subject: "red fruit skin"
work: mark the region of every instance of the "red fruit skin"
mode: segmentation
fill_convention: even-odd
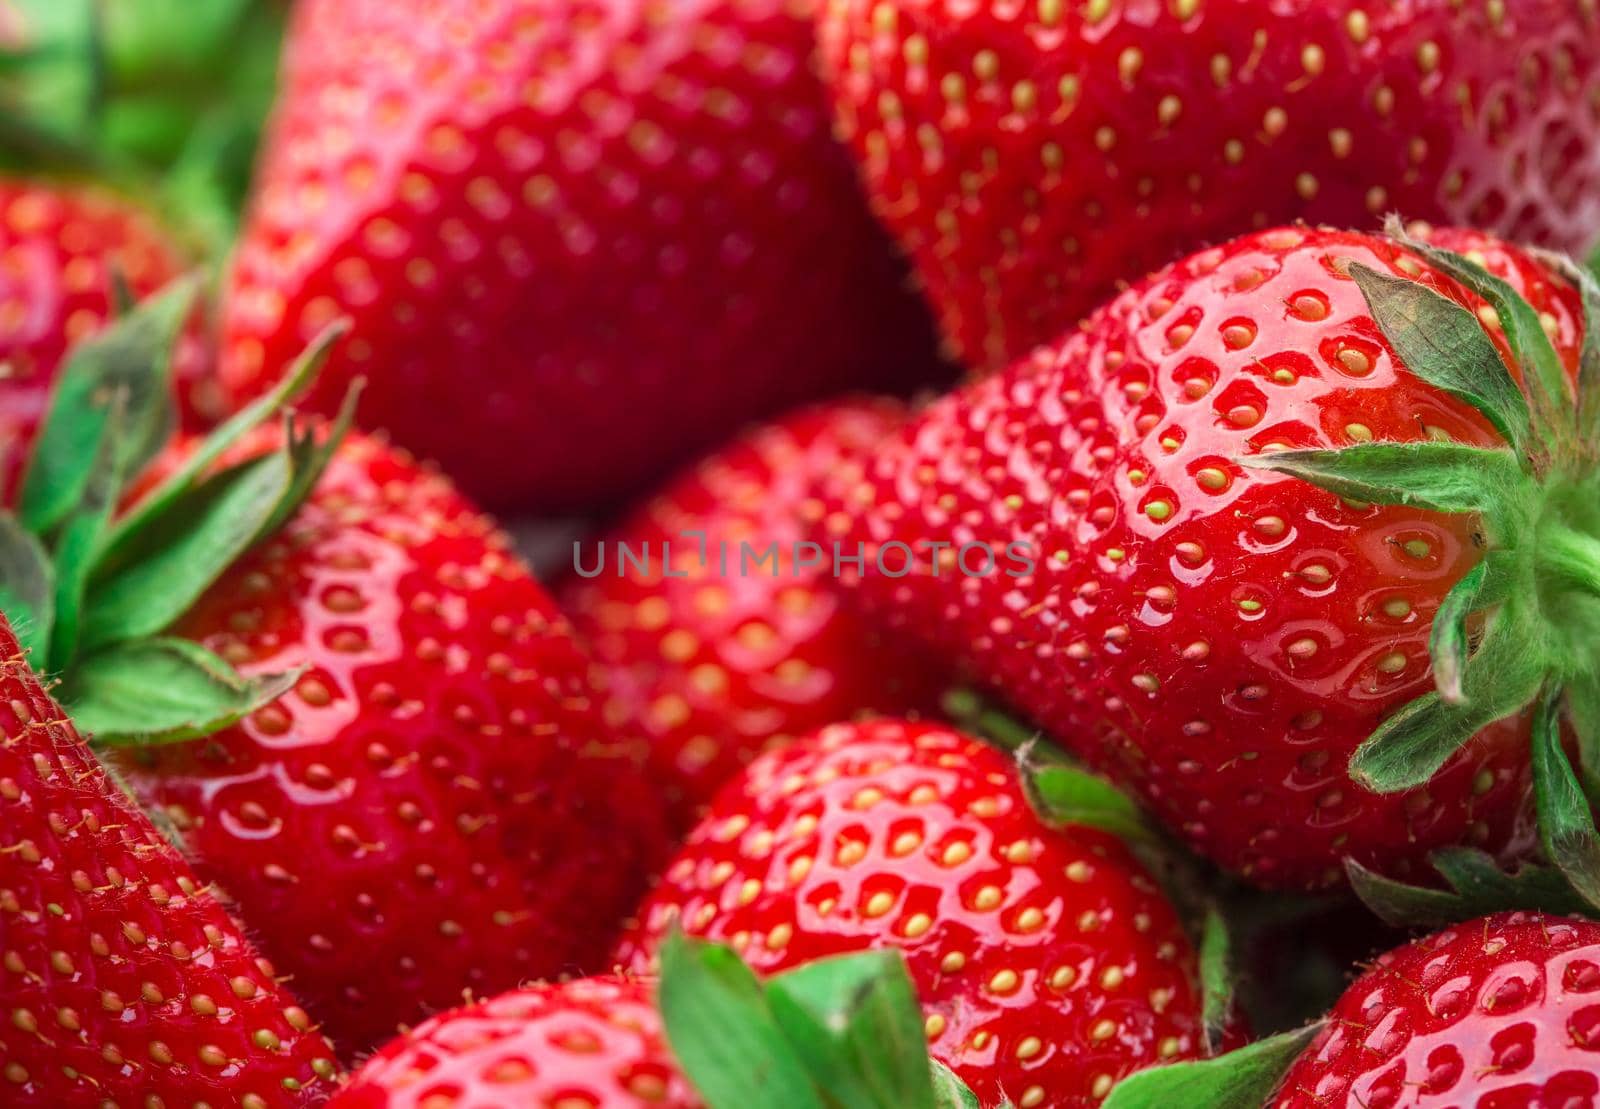
[[[1369,228],[1391,210],[1413,219],[1469,225],[1577,254],[1593,242],[1600,224],[1600,17],[1592,0],[1527,0],[1512,4],[1419,0],[1377,4],[1359,0],[1111,0],[1094,3],[973,3],[963,0],[824,0],[818,33],[843,132],[859,156],[874,208],[910,254],[946,334],[967,364],[994,371],[1056,337],[1120,286],[1194,250],[1245,232],[1297,220]]]
[[[1355,282],[1336,268],[1351,261],[1418,278],[1475,309],[1482,303],[1383,238],[1330,230],[1277,229],[1195,255],[1127,291],[1058,343],[935,405],[865,464],[838,474],[833,521],[868,550],[862,594],[885,620],[949,653],[1083,759],[1137,790],[1153,812],[1201,854],[1265,887],[1319,887],[1341,882],[1344,856],[1398,877],[1422,874],[1431,849],[1467,841],[1498,852],[1514,838],[1528,787],[1526,719],[1510,718],[1480,732],[1424,789],[1379,797],[1348,779],[1348,758],[1388,712],[1433,688],[1426,641],[1441,598],[1478,558],[1472,519],[1398,507],[1353,507],[1300,481],[1242,467],[1234,460],[1271,446],[1341,447],[1359,439],[1413,441],[1432,433],[1483,446],[1499,442],[1482,417],[1397,366]],[[1574,368],[1582,330],[1575,294],[1529,258],[1473,232],[1438,233],[1439,244],[1478,253],[1547,316],[1563,359]],[[1021,544],[1033,567],[1005,559],[987,577],[932,570],[923,543]],[[897,538],[921,554],[910,575],[892,580],[874,572],[874,550]]]
[[[246,939],[213,893],[107,774],[28,665],[9,624],[0,617],[0,1001],[0,1103],[15,1109],[99,1109],[109,1104],[209,1105],[275,1109],[321,1104],[339,1073],[328,1044]]]
[[[585,511],[658,478],[665,467],[754,419],[844,388],[924,381],[936,368],[931,325],[861,196],[849,155],[833,140],[827,98],[813,71],[810,5],[789,0],[489,0],[314,0],[299,5],[286,50],[282,97],[225,304],[223,375],[236,399],[260,392],[315,332],[341,311],[353,317],[354,333],[323,373],[317,399],[332,406],[355,374],[368,376],[361,420],[444,465],[467,490],[494,506]]]
[[[1600,1090],[1600,923],[1518,910],[1465,922],[1387,953],[1349,987],[1329,1015],[1325,1028],[1289,1071],[1272,1105],[1277,1109],[1442,1109],[1466,1105],[1485,1109],[1538,1109],[1595,1105]]]
[[[373,1048],[404,1024],[459,1002],[465,989],[481,995],[603,962],[621,919],[636,902],[663,844],[658,801],[640,773],[639,752],[609,737],[585,682],[586,662],[550,599],[510,552],[503,536],[440,476],[370,438],[346,439],[314,494],[282,531],[231,568],[174,629],[225,656],[247,674],[307,667],[296,689],[223,733],[123,760],[131,781],[172,818],[205,875],[225,884],[268,953],[289,974],[344,1054]]]
[[[115,267],[137,297],[151,294],[184,272],[180,254],[143,210],[103,189],[0,177],[0,365],[7,369],[0,377],[0,502],[9,502],[18,487],[33,435],[46,409],[57,369],[70,347],[100,329],[113,313],[111,274]],[[216,405],[215,384],[197,320],[178,346],[173,367],[186,426],[204,426],[208,411]]]
[[[330,1105],[330,1109],[429,1109],[439,1097],[458,1109],[496,1109],[513,1106],[583,1106],[589,1109],[699,1109],[702,1104],[680,1072],[665,1042],[650,986],[631,978],[608,976],[531,986],[434,1017],[377,1053],[356,1072]]]
[[[846,600],[834,577],[831,554],[800,549],[817,508],[816,485],[845,458],[861,454],[904,421],[904,409],[891,402],[851,401],[807,409],[748,433],[684,473],[607,536],[578,556],[586,574],[568,579],[560,595],[565,610],[594,655],[608,723],[648,738],[653,776],[674,804],[677,826],[686,830],[722,784],[763,750],[866,710],[896,715],[933,706],[943,685],[938,669],[912,652],[891,651]],[[755,561],[774,543],[779,555]],[[621,562],[624,545],[635,561]]]
[[[956,1070],[986,1105],[1007,1094],[1018,1106],[1090,1106],[1102,1099],[1116,1078],[1143,1066],[1201,1053],[1195,957],[1172,908],[1119,840],[1094,830],[1048,828],[1033,814],[1005,757],[978,741],[937,725],[878,720],[832,726],[785,749],[765,754],[725,787],[640,910],[640,922],[620,947],[620,961],[642,973],[674,919],[690,934],[730,943],[763,975],[819,958],[883,945],[902,949],[926,1012],[931,1052]]]

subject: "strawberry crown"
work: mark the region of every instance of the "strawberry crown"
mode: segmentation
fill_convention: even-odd
[[[833,1109],[980,1109],[976,1096],[947,1068],[929,1058],[923,1019],[914,986],[898,951],[881,950],[817,960],[761,982],[730,947],[688,939],[675,927],[662,946],[658,1001],[668,1042],[681,1068],[711,1109]]]
[[[1507,445],[1488,449],[1447,442],[1374,442],[1327,450],[1288,450],[1238,459],[1242,465],[1294,476],[1349,500],[1408,506],[1478,518],[1486,545],[1483,558],[1448,594],[1435,616],[1429,643],[1436,689],[1404,705],[1383,722],[1351,758],[1351,777],[1374,792],[1396,792],[1424,785],[1461,746],[1492,722],[1532,710],[1532,764],[1541,843],[1549,866],[1528,864],[1504,873],[1488,853],[1468,847],[1444,848],[1429,858],[1448,888],[1413,888],[1346,860],[1353,890],[1391,925],[1448,924],[1509,907],[1600,916],[1600,844],[1592,809],[1600,800],[1600,287],[1593,276],[1566,258],[1540,254],[1540,260],[1574,285],[1583,302],[1585,329],[1575,390],[1533,307],[1505,281],[1460,255],[1417,242],[1392,219],[1386,233],[1485,301],[1497,312],[1522,378],[1519,386],[1473,312],[1425,285],[1354,264],[1350,271],[1391,348],[1413,375],[1482,412]],[[1116,1085],[1104,1109],[1152,1109],[1173,1104],[1218,1109],[1268,1105],[1287,1071],[1323,1027],[1318,1023],[1261,1040],[1226,1055],[1138,1072]],[[1577,737],[1578,768],[1570,761],[1561,735],[1564,722]]]
[[[103,744],[132,745],[179,741],[213,733],[275,699],[298,679],[296,671],[243,677],[227,661],[194,641],[163,635],[241,555],[282,526],[312,490],[351,421],[355,389],[326,435],[300,427],[286,414],[281,446],[223,466],[223,455],[305,389],[346,325],[330,325],[274,388],[214,431],[173,470],[129,506],[124,504],[133,482],[170,441],[175,424],[170,354],[196,299],[196,282],[181,278],[72,350],[60,371],[28,462],[14,510],[0,514],[0,606],[38,667],[61,678],[56,694],[82,730]]]

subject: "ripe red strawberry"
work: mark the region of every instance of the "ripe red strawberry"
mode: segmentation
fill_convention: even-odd
[[[1152,1109],[1176,1103],[1197,1109],[1236,1109],[1245,1105],[1276,1109],[1534,1109],[1595,1105],[1600,1089],[1600,925],[1590,920],[1525,911],[1510,911],[1470,920],[1388,952],[1351,984],[1320,1023],[1264,1040],[1217,1059],[1143,1071],[1118,1086],[1106,1103],[1107,1109]]]
[[[27,663],[7,621],[0,617],[0,991],[0,1103],[54,1109],[111,1105],[232,1105],[247,1109],[320,1104],[337,1075],[330,1046],[282,988],[270,964],[256,954],[219,901],[103,770]]]
[[[464,988],[483,993],[602,962],[618,922],[638,896],[658,845],[657,803],[639,775],[634,752],[609,738],[585,683],[587,665],[553,603],[511,553],[502,535],[440,476],[370,438],[351,437],[339,449],[315,491],[280,533],[232,566],[174,627],[173,634],[203,644],[247,676],[304,668],[293,690],[235,725],[194,743],[141,750],[123,762],[136,788],[170,815],[205,875],[224,882],[277,964],[290,973],[343,1052],[365,1050],[402,1024],[459,1001]]]
[[[1362,0],[1274,3],[1251,0],[1049,0],[978,4],[967,0],[824,0],[819,33],[842,128],[860,158],[875,208],[911,255],[947,335],[968,364],[994,370],[1049,340],[1128,281],[1211,242],[1296,219],[1360,227],[1397,208],[1412,218],[1466,224],[1573,252],[1592,244],[1600,223],[1600,14],[1593,0],[1379,3]]]
[[[1377,235],[1280,228],[1194,255],[1117,297],[1082,328],[998,376],[940,402],[855,474],[842,474],[839,495],[868,551],[863,589],[898,621],[966,663],[1062,744],[1139,791],[1155,813],[1199,852],[1263,885],[1312,887],[1339,881],[1342,856],[1394,875],[1414,873],[1431,848],[1464,842],[1506,848],[1528,787],[1527,707],[1545,679],[1587,691],[1586,602],[1532,538],[1541,510],[1566,533],[1591,526],[1562,491],[1591,467],[1518,431],[1543,461],[1518,463],[1507,450],[1465,455],[1459,444],[1491,449],[1504,441],[1480,412],[1417,375],[1445,347],[1461,357],[1463,378],[1518,396],[1501,360],[1510,356],[1499,312],[1413,249]],[[1474,472],[1519,471],[1494,509],[1455,515],[1387,502],[1436,494],[1346,482],[1342,497],[1262,469],[1324,447],[1398,455],[1388,443],[1430,443],[1473,493]],[[1544,342],[1554,378],[1574,369],[1585,330],[1576,293],[1527,256],[1474,233],[1440,233],[1437,241],[1472,253],[1527,297],[1523,339]],[[1448,676],[1431,670],[1429,641],[1447,627],[1456,664],[1486,625],[1504,625],[1462,706],[1425,693]],[[1367,763],[1362,782],[1404,792],[1378,796],[1350,779],[1351,754],[1386,720],[1394,727],[1427,728],[1405,773]],[[1019,546],[1023,555],[984,575],[929,564],[929,541]],[[1358,284],[1356,264],[1405,312],[1431,313],[1400,359]],[[1488,549],[1502,550],[1517,584],[1442,604]],[[918,553],[911,575],[892,579],[875,571],[872,550],[898,538]],[[1462,632],[1460,601],[1475,610],[1510,596],[1505,618],[1475,616]],[[1483,686],[1498,668],[1509,685]],[[981,546],[965,562],[982,570]]]
[[[761,751],[866,709],[894,714],[933,704],[939,688],[932,667],[909,653],[888,651],[837,590],[831,552],[803,547],[818,482],[844,458],[863,453],[905,418],[898,405],[850,402],[809,409],[753,431],[688,470],[597,544],[575,554],[580,572],[563,590],[563,607],[596,659],[608,722],[647,737],[655,774],[685,827],[722,784]]]
[[[1600,1094],[1600,923],[1533,913],[1509,912],[1463,923],[1385,954],[1343,994],[1317,1038],[1291,1067],[1271,1105],[1276,1109],[1391,1109],[1469,1105],[1507,1109],[1595,1104]]]
[[[583,1106],[587,1109],[631,1109],[647,1105],[671,1109],[690,1109],[703,1104],[680,1072],[664,1040],[651,986],[634,979],[606,977],[535,985],[432,1018],[369,1059],[333,1100],[329,1109],[430,1109],[437,1104],[468,1106]]]
[[[99,188],[58,185],[0,177],[0,371],[0,501],[6,501],[15,491],[27,447],[43,414],[57,369],[68,348],[99,329],[113,313],[113,270],[118,272],[135,295],[148,295],[179,275],[181,262],[177,251],[143,211]],[[208,359],[197,335],[191,335],[178,348],[174,370],[186,421],[201,424],[215,384],[208,374]]]
[[[354,375],[368,375],[363,425],[389,428],[403,444],[440,461],[470,492],[498,504],[582,510],[642,484],[664,466],[752,419],[842,388],[922,378],[933,365],[931,329],[861,198],[848,154],[832,140],[827,97],[813,72],[810,6],[789,0],[489,0],[315,0],[299,5],[287,46],[281,102],[225,306],[224,379],[238,396],[258,393],[309,338],[341,311],[354,318],[354,338],[332,361],[319,397],[331,406]]]
[[[771,973],[826,956],[882,945],[902,949],[925,1010],[931,1051],[970,1084],[985,1105],[1005,1093],[1020,1106],[1091,1104],[1126,1072],[1160,1061],[1200,1054],[1202,1037],[1195,957],[1171,907],[1119,841],[1094,829],[1051,829],[1034,816],[1006,758],[979,742],[939,726],[881,720],[830,727],[788,748],[763,755],[723,790],[641,910],[640,923],[624,942],[619,957],[641,971],[675,919],[690,934],[729,942],[758,973]]]

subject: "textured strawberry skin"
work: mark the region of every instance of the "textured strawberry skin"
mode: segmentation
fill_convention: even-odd
[[[588,1109],[637,1109],[645,1105],[667,1109],[699,1109],[702,1103],[680,1073],[664,1039],[651,988],[634,978],[598,977],[553,984],[538,984],[432,1018],[379,1052],[358,1071],[330,1104],[330,1109],[430,1109],[438,1097],[458,1106],[582,1106]]]
[[[788,748],[763,755],[721,792],[641,910],[639,923],[622,944],[619,959],[641,972],[674,919],[689,933],[731,943],[759,973],[770,974],[816,958],[879,946],[902,948],[926,1012],[930,1047],[989,1105],[1004,1091],[1021,1107],[1095,1105],[1119,1076],[1139,1067],[1199,1053],[1201,1040],[1194,956],[1171,907],[1118,840],[1096,830],[1047,828],[1033,814],[1005,757],[978,741],[936,725],[880,720],[830,726]]]
[[[331,1047],[279,984],[271,965],[257,955],[218,900],[109,777],[30,669],[8,624],[0,618],[0,992],[0,1104],[58,1109],[121,1105],[231,1105],[249,1109],[314,1105],[330,1093],[337,1071]]]
[[[126,760],[131,780],[173,819],[206,875],[225,884],[267,951],[294,980],[343,1053],[370,1049],[403,1024],[460,1002],[464,988],[481,995],[603,962],[619,922],[636,901],[661,843],[658,802],[640,774],[638,752],[607,737],[585,682],[587,665],[553,603],[507,548],[504,537],[441,477],[372,439],[347,438],[311,498],[281,532],[230,569],[176,628],[251,673],[307,667],[296,688],[227,732]]]
[[[890,433],[905,415],[894,403],[845,402],[807,409],[748,433],[682,475],[579,559],[598,576],[571,578],[561,594],[562,606],[596,659],[608,723],[646,736],[655,775],[676,805],[679,825],[686,827],[722,784],[763,750],[867,709],[892,714],[934,705],[941,683],[933,665],[906,651],[890,651],[848,603],[834,578],[831,553],[802,550],[818,482],[845,458],[858,455]],[[623,547],[649,561],[621,563]],[[757,563],[772,544],[778,554]]]
[[[1549,1106],[1577,1107],[1596,1103],[1600,1090],[1600,923],[1525,912],[1508,912],[1467,922],[1386,953],[1342,995],[1317,1039],[1292,1066],[1272,1104],[1277,1109],[1329,1109],[1336,1106],[1394,1109],[1473,1105],[1485,1109],[1538,1109]]]
[[[1355,507],[1303,483],[1242,468],[1235,459],[1276,444],[1308,448],[1439,435],[1486,446],[1499,442],[1480,416],[1399,368],[1343,265],[1350,260],[1422,279],[1477,309],[1482,303],[1385,240],[1351,233],[1281,228],[1195,255],[1122,294],[1077,331],[998,376],[940,402],[859,470],[838,475],[836,520],[869,549],[863,592],[889,619],[951,653],[1078,755],[1137,789],[1157,815],[1201,853],[1262,885],[1311,887],[1339,882],[1344,855],[1400,877],[1415,872],[1430,848],[1464,841],[1506,848],[1527,788],[1526,720],[1513,718],[1485,729],[1422,790],[1378,797],[1347,777],[1349,756],[1389,711],[1433,688],[1426,641],[1440,599],[1477,559],[1472,520],[1398,507]],[[1581,331],[1575,295],[1527,258],[1476,234],[1440,232],[1439,244],[1477,252],[1545,314],[1563,357],[1574,367]],[[921,547],[930,540],[1024,545],[1034,555],[1031,573],[964,576],[920,557],[911,575],[892,580],[875,572],[871,551],[893,538]]]
[[[1063,330],[1129,281],[1206,244],[1293,220],[1367,228],[1393,209],[1409,218],[1468,225],[1573,252],[1587,248],[1600,226],[1600,16],[1592,0],[1526,0],[1520,3],[1210,0],[978,3],[961,0],[824,0],[819,36],[842,127],[860,157],[874,206],[910,254],[946,331],[968,364],[996,370]]]
[[[335,402],[353,375],[369,377],[362,422],[443,463],[468,491],[495,505],[589,509],[658,475],[662,467],[753,419],[841,388],[917,378],[934,366],[932,329],[862,199],[848,153],[833,140],[826,96],[811,67],[814,42],[808,5],[786,0],[496,0],[468,5],[427,0],[317,0],[299,5],[286,56],[283,97],[225,307],[223,374],[236,396],[259,392],[334,314],[349,313],[356,329],[322,377],[321,400]]]
[[[101,189],[0,178],[0,365],[8,368],[0,378],[0,500],[8,499],[17,486],[33,435],[47,407],[52,381],[67,349],[100,328],[112,314],[112,269],[118,270],[136,296],[150,295],[182,272],[177,251],[143,211]],[[207,354],[198,334],[192,330],[179,345],[174,368],[186,423],[197,427],[216,400]]]

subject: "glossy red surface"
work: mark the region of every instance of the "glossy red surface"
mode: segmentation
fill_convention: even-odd
[[[560,594],[564,609],[595,658],[608,724],[642,733],[650,742],[652,766],[686,828],[720,786],[761,751],[869,709],[890,714],[933,707],[941,687],[939,669],[912,651],[891,648],[850,606],[834,577],[831,555],[800,548],[817,509],[816,486],[844,458],[860,454],[890,433],[905,417],[898,404],[853,402],[808,409],[750,432],[682,474],[614,531],[585,546],[581,561],[596,578],[571,577]],[[635,561],[623,562],[624,545]]]
[[[1573,1109],[1600,1101],[1600,923],[1517,911],[1469,921],[1386,954],[1352,984],[1329,1015],[1327,1027],[1289,1071],[1272,1105],[1277,1109]]]
[[[331,1048],[236,925],[222,902],[106,773],[27,664],[8,623],[0,618],[0,1008],[0,1100],[12,1109],[87,1109],[108,1104],[247,1105],[254,1109],[288,1109],[322,1102],[338,1073]]]
[[[320,400],[333,405],[353,375],[368,376],[362,422],[441,462],[468,491],[498,506],[592,512],[751,420],[840,389],[925,380],[934,367],[932,330],[862,197],[847,153],[833,141],[826,97],[813,71],[810,6],[787,0],[493,0],[465,5],[434,0],[311,0],[296,7],[277,118],[225,303],[223,376],[237,397],[272,383],[295,351],[336,314],[349,313],[356,329],[323,376]]]
[[[579,1109],[698,1109],[702,1104],[680,1073],[664,1040],[650,985],[632,979],[605,977],[535,985],[432,1018],[367,1061],[330,1104],[329,1109],[503,1109],[542,1106]]]
[[[1577,253],[1593,244],[1600,228],[1600,12],[1591,0],[1490,0],[1174,0],[1167,2],[1026,3],[1021,0],[823,0],[819,35],[844,130],[860,158],[875,208],[910,253],[947,332],[970,365],[996,370],[1070,326],[1128,282],[1191,251],[1245,232],[1299,220],[1374,229],[1385,214],[1470,226]]]
[[[371,1049],[404,1024],[460,1001],[464,988],[482,994],[603,962],[618,925],[641,891],[660,844],[659,803],[641,775],[636,750],[607,735],[585,680],[587,664],[550,599],[510,552],[502,535],[442,478],[372,439],[347,438],[315,493],[283,530],[238,562],[176,627],[250,673],[307,668],[295,689],[233,728],[193,743],[123,758],[131,782],[171,818],[207,877],[224,883],[269,954],[295,981],[343,1053]]]
[[[673,919],[689,933],[728,942],[760,973],[770,973],[820,957],[884,945],[902,949],[926,1011],[929,1046],[989,1104],[1004,1090],[1019,1106],[1092,1106],[1128,1071],[1201,1051],[1195,957],[1170,904],[1118,840],[1101,832],[1047,827],[1033,814],[1005,757],[980,742],[939,726],[882,720],[827,728],[791,747],[764,755],[724,788],[642,909],[639,926],[623,941],[621,960],[642,972]]]
[[[863,466],[838,474],[831,530],[869,547],[899,539],[921,554],[911,575],[892,579],[869,568],[859,585],[886,618],[970,667],[1063,745],[1138,790],[1154,812],[1197,851],[1262,885],[1314,887],[1339,882],[1346,855],[1395,875],[1417,874],[1429,849],[1462,841],[1500,850],[1513,838],[1527,788],[1526,720],[1509,719],[1484,730],[1425,788],[1386,797],[1362,791],[1346,775],[1349,756],[1388,712],[1433,688],[1426,641],[1439,600],[1478,558],[1473,520],[1400,507],[1356,506],[1295,480],[1241,467],[1236,459],[1279,445],[1306,448],[1440,436],[1480,445],[1497,442],[1480,416],[1397,366],[1345,265],[1354,261],[1423,280],[1477,309],[1480,302],[1382,239],[1342,232],[1282,228],[1197,254],[1123,293],[1078,330],[999,375],[939,402]],[[1574,295],[1526,258],[1473,233],[1439,234],[1439,242],[1477,254],[1521,289],[1544,316],[1569,367],[1575,366],[1581,326]],[[968,576],[930,561],[927,542],[1026,548],[1033,569]]]

